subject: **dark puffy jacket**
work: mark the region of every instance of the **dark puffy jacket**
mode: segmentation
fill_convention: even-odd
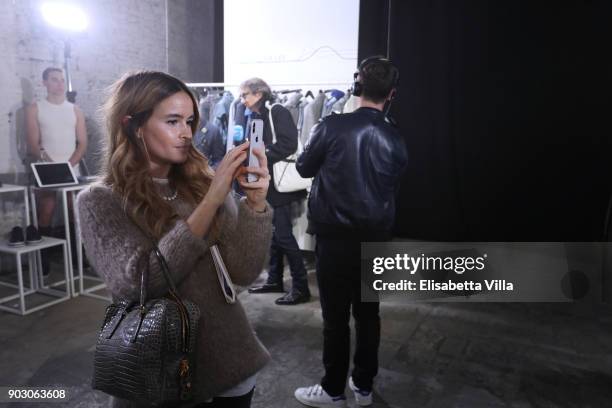
[[[312,130],[309,141],[302,155],[298,158],[297,169],[303,177],[315,177],[309,197],[309,232],[324,235],[349,235],[361,232],[381,238],[388,238],[393,226],[395,215],[395,197],[400,178],[407,164],[407,152],[404,140],[393,126],[386,122],[383,113],[375,109],[363,107],[351,113],[325,117]]]

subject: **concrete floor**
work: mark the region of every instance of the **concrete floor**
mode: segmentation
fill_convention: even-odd
[[[422,303],[407,305],[382,304],[382,339],[380,351],[380,369],[375,386],[374,407],[478,408],[581,407],[603,408],[612,406],[612,315],[610,307],[585,307],[571,304],[467,303]],[[106,302],[82,296],[27,316],[19,316],[0,312],[0,386],[60,386],[69,390],[70,402],[47,404],[54,407],[103,407],[108,403],[105,395],[90,388],[93,347]],[[322,373],[321,354],[321,318],[314,273],[310,259],[309,277],[314,298],[310,303],[289,307],[279,307],[273,303],[278,294],[252,295],[242,291],[240,298],[259,337],[272,353],[273,361],[260,373],[252,407],[257,408],[292,408],[303,407],[293,397],[294,388],[317,383]],[[21,403],[7,405],[17,407],[39,407],[45,404]],[[350,390],[347,394],[350,407],[355,406]]]

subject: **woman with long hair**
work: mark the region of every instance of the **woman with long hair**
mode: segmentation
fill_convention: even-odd
[[[164,295],[168,289],[151,243],[152,239],[166,260],[180,296],[197,304],[201,313],[197,343],[197,359],[194,389],[196,396],[189,406],[214,407],[249,407],[255,383],[255,375],[269,360],[269,354],[254,334],[239,300],[228,302],[218,279],[209,246],[218,245],[232,282],[243,287],[249,285],[261,272],[272,237],[272,210],[266,201],[269,177],[265,152],[254,150],[262,167],[243,167],[248,142],[229,151],[214,172],[206,160],[192,145],[191,140],[199,120],[196,100],[184,82],[164,73],[147,71],[126,75],[114,85],[104,110],[108,132],[101,181],[78,195],[78,209],[84,246],[90,263],[104,279],[113,298],[135,300],[139,298],[140,280],[143,270],[149,270],[148,296],[154,298]],[[237,179],[247,195],[240,200],[231,193],[232,182]],[[114,399],[114,407],[134,407],[129,401]],[[260,176],[258,181],[246,182],[246,171]]]

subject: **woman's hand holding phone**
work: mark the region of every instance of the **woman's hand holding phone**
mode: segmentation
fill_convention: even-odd
[[[249,145],[248,142],[230,150],[224,157],[217,168],[208,190],[202,201],[198,204],[186,221],[191,231],[195,236],[204,237],[209,232],[218,208],[223,204],[232,187],[232,182],[241,172],[244,168],[242,165],[247,156],[246,151]]]
[[[266,199],[270,178],[263,142],[260,146],[251,148],[251,154],[254,155],[259,166],[244,166],[251,143],[247,141],[229,150],[217,168],[205,199],[216,207],[222,205],[227,195],[232,190],[232,183],[234,179],[238,180],[246,195],[247,199],[247,204],[256,211],[264,211],[266,207]],[[251,179],[255,176],[255,181],[249,181],[249,174]]]
[[[247,198],[247,204],[256,211],[261,212],[265,210],[266,206],[266,198],[270,180],[270,175],[268,170],[267,159],[263,148],[253,148],[252,152],[257,158],[259,163],[259,167],[244,167],[240,168],[238,178],[239,182],[245,193]],[[247,181],[248,174],[253,174],[257,176],[257,181]]]
[[[247,141],[228,151],[220,163],[216,170],[210,186],[205,198],[218,206],[222,205],[226,197],[231,190],[233,180],[237,178],[244,168],[242,165],[247,156],[247,150],[249,146],[249,142]]]

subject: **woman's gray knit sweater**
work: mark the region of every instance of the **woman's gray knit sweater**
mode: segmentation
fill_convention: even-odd
[[[195,389],[197,393],[196,402],[203,401],[233,387],[257,372],[269,361],[270,356],[251,328],[240,301],[229,305],[224,298],[206,241],[193,235],[185,221],[195,208],[179,198],[171,202],[181,219],[158,241],[158,247],[166,259],[180,295],[185,299],[193,301],[199,306],[201,313],[199,324],[197,376]],[[149,268],[149,297],[159,297],[167,292],[167,287],[155,256],[151,251],[151,242],[123,211],[120,197],[107,186],[96,184],[80,193],[77,200],[79,219],[84,246],[89,262],[102,277],[114,298],[138,300],[140,275],[144,268]],[[269,249],[272,232],[272,209],[268,204],[266,213],[258,213],[249,208],[244,200],[239,201],[230,194],[220,212],[220,231],[217,243],[233,282],[242,286],[248,286],[261,272]]]

